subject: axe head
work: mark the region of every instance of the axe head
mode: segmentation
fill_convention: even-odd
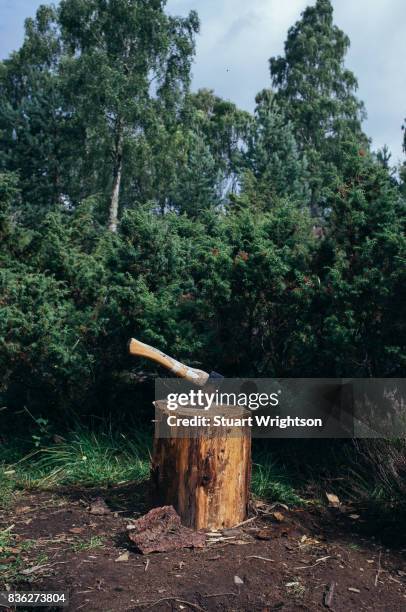
[[[219,387],[220,387],[224,378],[224,376],[214,371],[212,371],[209,375],[207,380],[201,388],[207,391],[210,390],[214,390]]]
[[[212,371],[211,373],[210,371],[209,377],[206,383],[204,384],[214,383],[218,381],[219,384],[221,384],[221,380],[224,379],[224,376],[214,371]]]

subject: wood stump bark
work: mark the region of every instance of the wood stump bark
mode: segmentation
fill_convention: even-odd
[[[251,475],[251,429],[246,423],[239,426],[213,425],[213,418],[211,424],[197,428],[178,427],[167,427],[167,416],[175,414],[168,410],[164,401],[155,402],[156,411],[155,434],[152,467],[153,500],[156,505],[172,505],[180,516],[183,525],[197,529],[213,529],[230,528],[244,521],[247,516]],[[218,406],[213,413],[235,419],[247,418],[247,412],[240,407],[226,406]],[[176,411],[176,418],[190,418],[194,416],[208,416],[204,410],[185,407]]]

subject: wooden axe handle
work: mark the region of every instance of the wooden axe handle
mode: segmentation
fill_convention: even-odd
[[[206,383],[209,377],[209,374],[201,370],[192,368],[174,359],[155,348],[132,338],[129,343],[129,351],[131,355],[137,356],[149,359],[168,369],[177,376],[185,379],[197,385],[202,386]]]

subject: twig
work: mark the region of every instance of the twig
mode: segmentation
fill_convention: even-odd
[[[378,580],[382,570],[381,565],[381,550],[379,553],[378,561],[378,565],[377,572],[375,578],[375,588],[378,584]]]
[[[295,570],[308,569],[314,567],[320,563],[320,562],[325,561],[332,556],[325,556],[325,557],[318,558],[314,564],[307,566],[301,566],[294,568]]]
[[[146,572],[148,569],[150,563],[150,559],[149,558],[146,560],[144,572]]]
[[[256,555],[246,556],[247,559],[252,558],[254,558],[266,561],[272,562],[276,561],[275,560]]]
[[[236,538],[236,536],[228,536],[226,537],[222,537],[215,539],[214,540],[214,536],[209,542],[208,540],[208,544],[212,544],[221,542],[231,540]]]
[[[50,568],[56,565],[61,564],[65,564],[68,562],[66,561],[58,561],[60,562],[46,563],[48,564],[38,565],[32,566],[26,569],[21,571],[21,574],[25,575],[29,575],[33,573],[37,572],[45,568]]]
[[[240,527],[251,522],[252,522],[258,518],[257,516],[254,516],[234,526],[233,529],[239,528]]]

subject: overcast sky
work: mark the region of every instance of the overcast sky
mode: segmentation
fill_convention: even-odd
[[[247,110],[253,109],[255,95],[260,89],[270,86],[268,63],[269,57],[281,53],[288,28],[299,18],[301,11],[313,0],[212,0],[168,0],[168,7],[171,13],[185,14],[192,9],[197,9],[201,20],[201,33],[198,38],[196,59],[193,69],[193,88],[206,87],[214,89],[217,94],[231,100]],[[355,72],[359,82],[358,96],[365,102],[368,115],[365,130],[373,140],[373,147],[378,148],[387,143],[393,153],[392,162],[401,159],[401,123],[406,114],[406,15],[405,0],[333,0],[335,11],[335,22],[350,36],[351,46],[347,59],[347,66]],[[23,24],[25,17],[33,15],[42,2],[38,0],[0,0],[0,58],[4,58],[21,44],[23,36]]]

